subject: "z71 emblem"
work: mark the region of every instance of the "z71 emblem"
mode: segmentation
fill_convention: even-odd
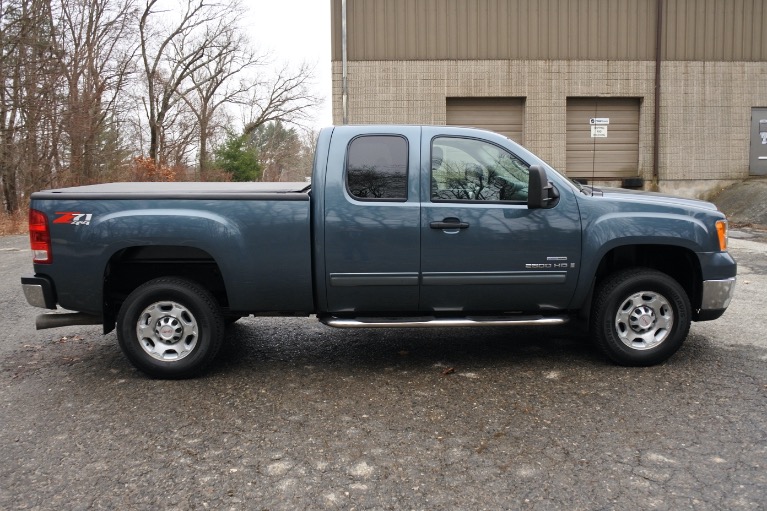
[[[56,212],[55,215],[60,215],[55,219],[53,223],[58,224],[85,225],[89,225],[92,218],[92,214],[81,213],[77,212]]]

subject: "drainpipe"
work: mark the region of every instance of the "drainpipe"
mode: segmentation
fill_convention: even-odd
[[[656,46],[655,67],[654,111],[653,155],[653,185],[657,190],[659,183],[659,150],[660,128],[660,113],[661,91],[661,66],[662,50],[661,45],[662,41],[663,13],[663,0],[657,0]]]
[[[341,25],[342,35],[342,99],[343,121],[344,125],[348,124],[348,89],[347,50],[347,0],[342,0],[342,21]]]

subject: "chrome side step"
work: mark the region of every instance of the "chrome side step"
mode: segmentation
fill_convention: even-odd
[[[329,326],[339,328],[426,328],[449,327],[496,326],[526,326],[549,325],[559,325],[567,323],[571,319],[567,316],[539,316],[517,316],[513,317],[505,316],[484,317],[480,316],[473,317],[439,318],[431,316],[423,317],[374,317],[340,318],[329,316],[318,318],[322,323]]]

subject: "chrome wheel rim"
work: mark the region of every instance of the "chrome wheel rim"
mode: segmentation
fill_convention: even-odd
[[[142,311],[137,322],[136,330],[139,343],[143,350],[154,359],[166,362],[181,360],[190,354],[196,346],[199,336],[199,330],[197,321],[189,309],[178,303],[166,301],[152,303]]]
[[[627,347],[638,350],[647,350],[657,347],[669,337],[674,323],[674,317],[673,310],[668,300],[662,295],[656,292],[648,291],[640,291],[629,296],[618,309],[615,319],[615,329],[620,339]]]

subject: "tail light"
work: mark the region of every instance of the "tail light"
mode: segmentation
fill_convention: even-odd
[[[47,216],[44,213],[34,209],[30,209],[29,214],[29,228],[31,247],[33,254],[33,263],[48,264],[52,262],[51,241]]]

